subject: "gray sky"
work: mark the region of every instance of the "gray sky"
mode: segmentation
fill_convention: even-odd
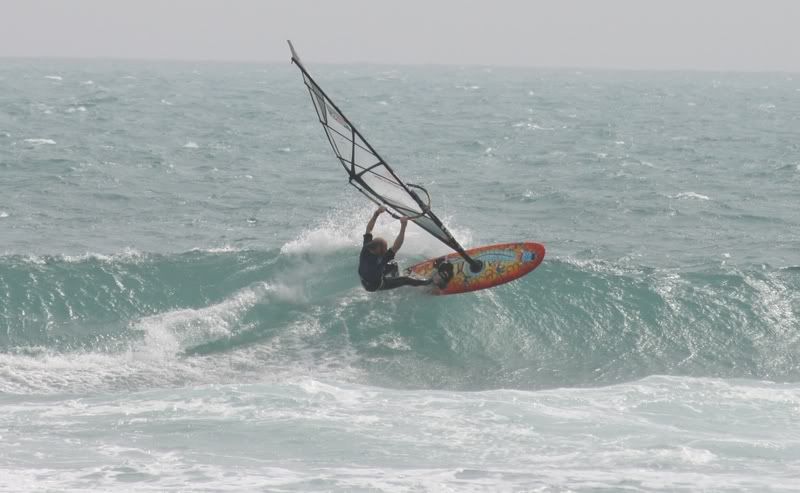
[[[485,1],[457,0],[295,0],[291,1],[219,0],[0,0],[0,56],[287,61],[289,56],[284,39],[291,38],[303,58],[311,62],[365,62],[413,64],[436,63],[652,69],[778,70],[800,72],[800,0],[500,0]]]

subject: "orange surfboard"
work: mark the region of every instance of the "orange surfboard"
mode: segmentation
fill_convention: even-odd
[[[527,274],[539,266],[545,255],[545,248],[542,244],[530,242],[509,243],[486,246],[465,250],[470,257],[483,263],[482,269],[474,274],[470,269],[469,264],[456,252],[443,257],[453,265],[454,271],[453,277],[444,289],[433,288],[433,294],[447,295],[468,292],[493,287],[519,278]],[[434,272],[434,259],[430,259],[405,269],[407,273],[423,278],[430,278]]]

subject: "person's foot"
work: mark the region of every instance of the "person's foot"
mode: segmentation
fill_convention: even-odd
[[[441,262],[437,267],[437,271],[432,277],[433,280],[437,287],[441,289],[445,288],[453,276],[453,265],[448,262]]]

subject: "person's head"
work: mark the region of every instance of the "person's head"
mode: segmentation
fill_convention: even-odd
[[[386,240],[379,238],[375,238],[367,244],[367,250],[371,253],[375,255],[382,256],[387,252],[388,246]]]

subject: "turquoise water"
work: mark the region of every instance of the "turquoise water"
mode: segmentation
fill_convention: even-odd
[[[296,68],[290,65],[2,60],[0,72],[0,491],[794,491],[800,472],[800,222],[797,209],[800,174],[800,77],[787,74],[663,73],[485,68],[307,65],[323,86],[402,176],[431,190],[434,208],[466,247],[521,239],[545,243],[549,253],[541,267],[521,280],[492,290],[450,297],[430,297],[412,289],[368,295],[358,285],[355,266],[361,235],[373,207],[352,188],[331,154]],[[412,225],[399,258],[406,265],[447,250]],[[376,231],[391,238],[398,225],[386,217]]]

